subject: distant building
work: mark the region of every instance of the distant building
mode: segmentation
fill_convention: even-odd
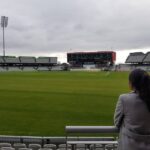
[[[83,67],[85,65],[94,65],[96,67],[102,67],[113,66],[116,60],[116,52],[110,51],[98,51],[96,52],[79,52],[67,53],[67,61],[70,65],[72,67]]]

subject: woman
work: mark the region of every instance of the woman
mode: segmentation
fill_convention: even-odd
[[[129,87],[131,88],[132,92],[125,94],[120,95],[119,99],[117,103],[115,112],[114,116],[114,120],[115,126],[119,128],[120,133],[119,134],[119,144],[118,149],[121,150],[150,150],[150,78],[149,74],[145,71],[140,69],[134,69],[129,75]]]

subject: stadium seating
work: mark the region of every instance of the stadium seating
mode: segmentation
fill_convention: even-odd
[[[21,56],[17,57],[13,56],[0,56],[0,71],[51,71],[51,69],[53,66],[57,66],[57,57],[37,57],[39,58],[25,56]],[[55,67],[57,68],[54,68],[54,70],[61,70],[63,69],[59,67]]]
[[[36,58],[36,63],[41,64],[57,64],[57,57],[40,57]]]
[[[13,146],[15,149],[15,150],[19,150],[21,148],[26,148],[26,144],[22,143],[14,143]]]
[[[41,67],[42,66],[38,67],[37,66],[37,71],[47,71],[51,70],[50,67],[43,67],[45,66]]]
[[[50,57],[39,57],[37,58],[36,59],[36,63],[43,64],[49,64],[50,62]]]
[[[30,148],[19,148],[19,150],[33,150]]]
[[[96,149],[100,150],[100,148],[103,148],[103,150],[107,150],[105,148],[106,146],[112,148],[112,150],[114,150],[115,144],[111,145],[110,146],[110,143],[115,141],[114,137],[81,137],[77,136],[73,137],[49,137],[25,136],[0,136],[0,150],[2,147],[6,147],[15,148],[13,149],[3,149],[6,150],[38,150],[65,150],[66,148],[66,139],[70,141],[74,141],[81,142],[76,144],[75,147],[78,150],[92,150]],[[96,142],[94,141],[105,142],[106,140],[109,144],[94,144],[94,145],[90,142]],[[73,146],[68,144],[68,150],[72,150]],[[85,141],[86,141],[90,144],[81,143]]]
[[[1,150],[15,150],[15,148],[11,147],[2,147]]]
[[[50,69],[53,71],[59,71],[63,70],[62,67],[63,66],[54,66]]]
[[[129,64],[120,64],[116,66],[116,70],[119,71],[130,71],[132,68],[133,67]]]
[[[145,57],[143,61],[145,63],[150,63],[150,52],[148,52]]]
[[[50,57],[50,63],[53,64],[57,64],[57,57]]]
[[[3,56],[5,63],[14,64],[19,64],[20,62],[19,58],[14,56],[5,56],[4,58]]]
[[[5,147],[11,147],[11,144],[9,143],[0,143],[0,148]]]
[[[54,149],[48,148],[41,148],[38,150],[52,150]],[[31,150],[32,150],[32,149],[31,148]]]
[[[66,146],[66,144],[60,144],[57,146],[55,144],[51,144],[51,145],[50,147],[46,147],[40,144],[37,144],[33,143],[32,145],[32,143],[28,145],[29,144],[20,143],[16,143],[12,144],[8,143],[6,144],[10,144],[8,146],[4,145],[5,146],[0,147],[0,150],[66,150],[66,147],[67,149],[68,150],[117,150],[117,146],[119,145],[115,144],[106,144],[106,141],[100,143],[103,143],[101,144],[90,144],[90,142],[89,140],[88,144],[83,144],[79,143],[81,144],[69,145],[69,143],[67,147]],[[53,147],[52,145],[54,145],[56,146]]]
[[[40,144],[29,144],[29,146],[27,146],[33,150],[38,150],[42,147],[41,146]]]
[[[127,57],[126,62],[127,63],[143,63],[144,57],[145,59],[145,54],[141,52],[137,52],[135,53],[129,53],[131,54]]]
[[[36,58],[35,57],[21,56],[19,58],[21,63],[26,64],[31,64],[36,63]]]
[[[0,56],[0,63],[4,63],[4,61],[3,56]]]
[[[0,65],[0,72],[3,71],[7,71],[2,67]]]
[[[54,144],[44,144],[43,148],[49,148],[53,150],[56,150],[57,146]]]
[[[21,70],[24,71],[36,71],[36,68],[32,66],[24,66],[24,68],[23,66]]]
[[[13,66],[15,67],[12,66],[9,66],[8,68],[7,66],[7,71],[23,71],[18,67]]]
[[[60,149],[61,148],[68,148],[66,147],[71,148],[71,145],[67,144],[69,145],[63,144],[59,144],[58,148]]]

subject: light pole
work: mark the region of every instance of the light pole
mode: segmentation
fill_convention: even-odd
[[[5,56],[5,30],[4,29],[7,27],[8,23],[8,17],[4,16],[1,16],[1,27],[3,28],[3,56]]]

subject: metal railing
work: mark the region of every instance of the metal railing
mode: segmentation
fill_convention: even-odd
[[[108,144],[112,144],[114,149],[116,149],[114,148],[118,146],[116,146],[118,142],[117,141],[115,137],[114,140],[109,140],[109,137],[105,137],[105,140],[97,140],[95,137],[95,140],[89,140],[87,141],[86,139],[82,140],[76,140],[70,141],[69,139],[69,135],[72,134],[87,134],[91,133],[98,134],[96,133],[100,134],[104,134],[106,133],[110,134],[114,134],[119,132],[118,128],[117,128],[114,126],[67,126],[65,127],[66,135],[66,145],[69,146],[67,145],[72,145],[72,149],[74,150],[76,149],[78,144],[85,144],[85,150],[87,147],[88,149],[90,145],[94,145],[94,148],[96,144],[100,144],[103,145],[103,149],[105,149],[105,148]]]
[[[117,128],[114,126],[67,126],[66,125],[65,130],[67,134],[72,133],[118,133],[118,128]]]

